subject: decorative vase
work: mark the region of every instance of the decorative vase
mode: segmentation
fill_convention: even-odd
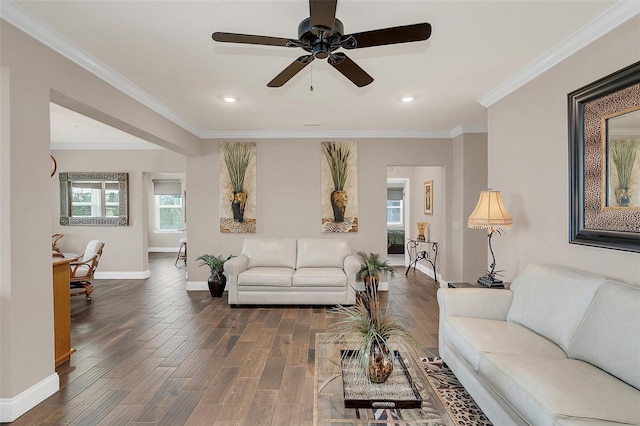
[[[372,383],[382,383],[386,382],[392,373],[394,367],[393,352],[387,345],[386,342],[373,341],[370,350],[368,364],[368,368],[369,378]]]
[[[208,279],[208,286],[212,297],[222,297],[226,284],[227,279],[225,275],[221,273],[216,273],[210,275]]]
[[[346,191],[335,190],[332,191],[330,196],[334,217],[334,222],[339,223],[344,221],[344,217],[346,209],[348,199]]]
[[[234,222],[244,222],[244,217],[245,207],[247,199],[247,193],[242,191],[238,192],[233,193],[232,201],[231,205],[233,214]]]
[[[630,200],[629,189],[627,188],[620,187],[616,188],[615,193],[616,199],[618,206],[625,207],[629,206]]]
[[[425,241],[425,231],[427,224],[427,222],[417,222],[418,234],[418,240]]]

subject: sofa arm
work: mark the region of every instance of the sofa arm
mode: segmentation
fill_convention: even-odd
[[[344,262],[343,268],[345,273],[347,277],[347,287],[348,299],[354,303],[355,303],[356,285],[356,274],[360,269],[361,265],[360,261],[358,257],[354,255],[349,255],[345,257]]]
[[[249,260],[246,256],[240,255],[241,256],[234,257],[228,260],[224,263],[224,273],[227,279],[228,300],[229,304],[237,304],[237,291],[238,275],[248,269]]]
[[[452,316],[460,316],[494,320],[505,320],[511,304],[512,298],[512,293],[510,290],[498,289],[486,289],[464,288],[458,289],[440,288],[437,292],[437,296],[440,312],[440,317],[441,321],[447,317]]]

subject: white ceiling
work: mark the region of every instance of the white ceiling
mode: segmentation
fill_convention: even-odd
[[[78,51],[91,60],[83,65],[200,137],[345,136],[451,136],[461,131],[486,131],[486,106],[638,12],[637,2],[616,2],[612,0],[536,1],[474,1],[338,0],[337,16],[345,25],[345,33],[424,22],[431,23],[434,32],[428,41],[353,50],[346,53],[376,80],[368,86],[359,89],[321,59],[315,61],[281,88],[268,88],[265,84],[304,52],[300,49],[212,42],[211,32],[220,31],[297,38],[297,23],[309,16],[307,0],[207,1],[131,1],[3,0],[3,18],[23,28],[22,20],[38,27],[37,37],[65,54]],[[52,124],[60,144],[74,128],[68,117],[65,125]],[[230,94],[239,100],[231,105],[221,99]],[[401,103],[401,96],[414,96],[414,103]],[[53,108],[53,122],[65,115]]]

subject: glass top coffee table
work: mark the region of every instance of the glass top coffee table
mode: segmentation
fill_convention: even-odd
[[[352,350],[356,347],[355,340],[332,344],[327,333],[317,333],[315,340],[315,351],[314,424],[323,425],[365,424],[424,425],[452,425],[440,402],[433,394],[424,374],[411,355],[397,347],[401,359],[394,366],[394,375],[406,375],[410,377],[392,377],[388,382],[389,386],[397,386],[390,382],[401,383],[408,378],[412,392],[416,391],[417,405],[410,394],[396,405],[393,401],[394,392],[384,388],[386,384],[371,386],[367,383],[362,382],[362,403],[355,403],[362,408],[345,408],[345,389],[342,380],[351,380],[343,372],[343,364],[340,352]],[[393,406],[418,406],[421,408],[396,408]],[[349,394],[349,405],[354,405]],[[378,399],[375,394],[380,391]]]

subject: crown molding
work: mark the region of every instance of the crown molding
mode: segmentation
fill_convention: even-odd
[[[392,139],[396,138],[407,139],[446,138],[451,138],[451,131],[332,131],[328,130],[324,131],[300,131],[290,130],[276,131],[262,130],[260,131],[204,131],[201,137],[207,139],[307,139],[314,138],[335,139],[339,138],[358,139]]]
[[[19,29],[58,53],[95,75],[106,82],[179,126],[199,137],[199,131],[190,123],[168,107],[119,73],[102,62],[61,34],[48,26],[11,0],[1,0],[0,5],[0,17]]]
[[[640,13],[640,2],[635,0],[620,0],[597,17],[592,20],[567,39],[559,44],[532,63],[524,68],[482,97],[478,101],[483,107],[488,107],[548,70],[584,47]]]
[[[117,144],[107,143],[109,144],[101,143],[76,143],[52,142],[50,146],[52,150],[161,150],[166,148],[150,143],[127,143]]]
[[[463,134],[476,133],[488,133],[488,130],[486,126],[473,126],[459,125],[450,130],[449,138],[454,138]]]

